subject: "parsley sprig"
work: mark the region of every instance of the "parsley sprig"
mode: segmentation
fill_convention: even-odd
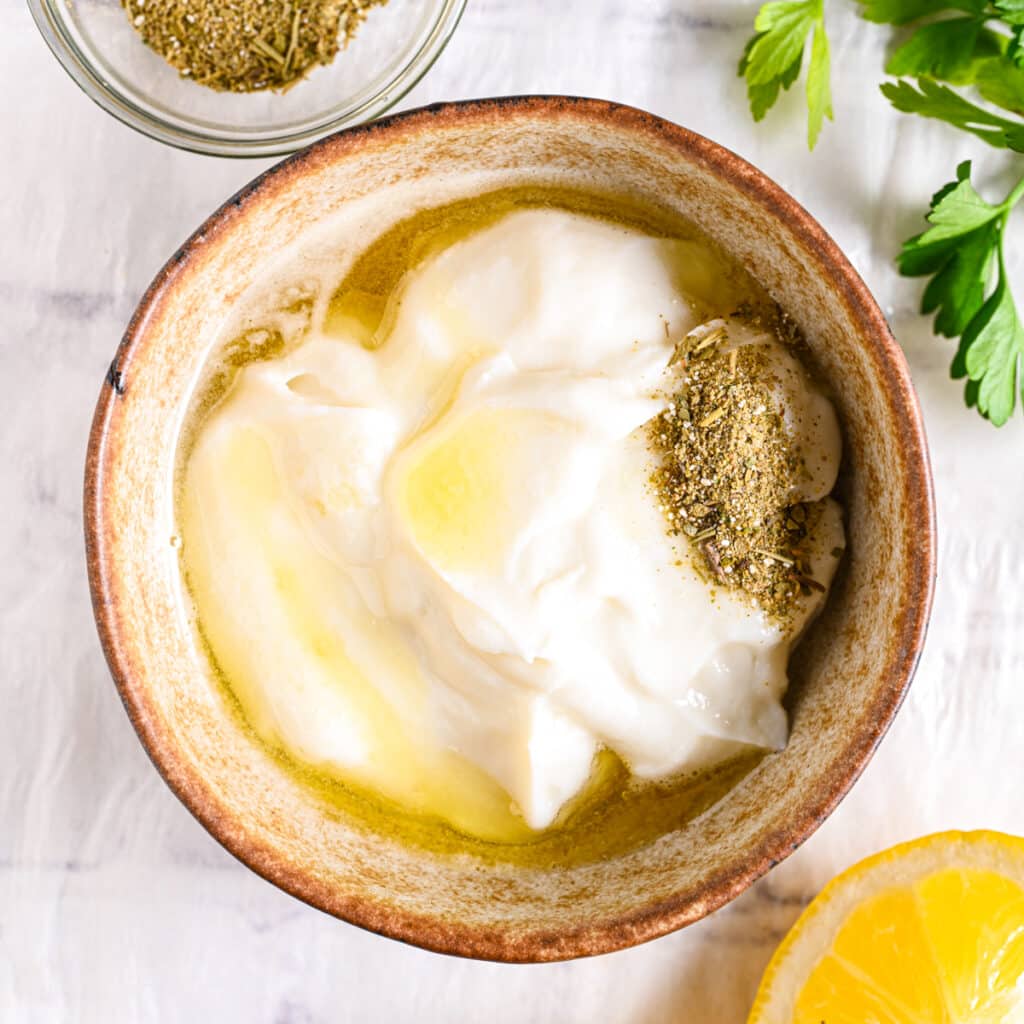
[[[824,0],[774,0],[761,6],[754,23],[755,33],[748,42],[739,65],[739,74],[746,78],[750,105],[755,120],[760,121],[777,100],[781,90],[788,90],[799,76],[809,33],[813,33],[807,81],[808,127],[808,146],[814,148],[825,118],[833,119],[830,82],[830,53],[824,18]]]
[[[998,426],[1012,416],[1020,390],[1024,406],[1024,332],[1006,272],[1005,245],[1008,218],[1024,193],[1024,179],[998,204],[987,203],[970,183],[971,163],[959,165],[956,179],[933,196],[928,214],[929,229],[905,242],[897,262],[902,275],[930,277],[922,298],[922,313],[935,313],[935,333],[961,340],[950,371],[955,378],[966,378],[965,401]],[[945,122],[995,147],[1024,153],[1024,0],[855,0],[864,19],[900,27],[907,34],[884,66],[887,73],[898,80],[884,83],[880,89],[897,110]],[[758,121],[798,78],[809,39],[811,55],[807,78],[808,144],[813,150],[825,117],[832,118],[828,47],[823,0],[777,0],[762,5],[738,70],[746,79],[752,113]]]
[[[1006,224],[1014,207],[1024,195],[1024,178],[1000,204],[991,204],[979,195],[970,181],[971,163],[965,160],[957,169],[957,178],[934,195],[927,218],[930,228],[904,242],[898,261],[900,272],[908,276],[931,276],[922,300],[922,313],[935,312],[935,333],[961,339],[952,367],[953,378],[967,378],[965,401],[998,426],[1006,422],[1015,409],[1017,393],[1023,383],[1021,365],[1024,355],[1024,327],[1017,312],[1005,266],[1004,243]]]
[[[1024,152],[1024,121],[998,113],[969,99],[949,86],[973,87],[982,100],[1013,115],[1024,114],[1024,0],[860,0],[866,20],[901,25],[915,21],[923,15],[945,14],[944,18],[918,25],[908,39],[896,49],[884,67],[887,73],[903,80],[881,85],[882,92],[898,110],[944,121],[974,134],[992,146]]]
[[[984,108],[949,87],[974,87],[984,101],[1014,115],[1024,115],[1024,0],[857,0],[865,20],[899,26],[915,25],[909,38],[893,52],[884,70],[902,81],[882,84],[882,92],[901,111],[936,118],[977,135],[989,144],[1024,152],[1024,121]],[[810,55],[807,78],[808,134],[809,149],[815,146],[825,118],[833,119],[830,82],[830,59],[823,0],[772,0],[760,8],[739,65],[739,74],[746,79],[751,113],[760,122],[781,94],[797,81],[810,38]]]
[[[917,88],[905,81],[882,84],[882,92],[898,110],[944,121],[956,127],[973,134],[995,147],[1024,152],[1024,123],[1013,122],[972,104],[947,87],[927,78],[918,79]]]

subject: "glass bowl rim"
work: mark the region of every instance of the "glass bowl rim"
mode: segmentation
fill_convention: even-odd
[[[99,107],[119,121],[148,137],[182,150],[201,154],[237,158],[269,157],[289,154],[332,132],[376,118],[397,104],[427,73],[444,50],[460,20],[468,0],[440,0],[439,9],[425,38],[405,63],[370,96],[351,109],[334,108],[325,115],[276,132],[264,130],[249,132],[245,129],[202,129],[163,118],[144,109],[110,83],[67,31],[61,18],[52,12],[65,0],[28,0],[28,6],[36,26],[54,57],[73,81]]]

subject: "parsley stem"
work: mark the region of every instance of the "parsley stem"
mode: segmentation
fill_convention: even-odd
[[[1014,208],[1024,195],[1024,177],[1022,177],[1000,205],[1001,213],[999,217],[998,252],[999,269],[1000,275],[1005,277],[1005,273],[1003,245],[1006,231],[1009,220]]]
[[[1009,194],[1001,205],[1005,209],[1008,214],[1024,195],[1024,176]]]

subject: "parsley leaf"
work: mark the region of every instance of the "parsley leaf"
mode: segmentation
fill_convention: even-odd
[[[898,110],[940,120],[973,134],[995,147],[1024,152],[1024,122],[1014,122],[986,110],[963,98],[947,87],[927,78],[918,78],[916,90],[910,82],[884,83],[881,87],[882,92]]]
[[[902,25],[926,16],[952,9],[980,15],[986,6],[987,0],[859,0],[864,6],[862,13],[863,18],[871,22]],[[1015,4],[1016,0],[1006,0],[1007,3]]]
[[[1018,315],[1001,258],[997,288],[964,331],[953,374],[968,377],[968,386],[975,385],[970,391],[971,403],[976,405],[980,413],[998,426],[1004,425],[1015,409],[1021,360],[1024,356],[1024,327]]]
[[[1019,25],[1014,28],[1010,39],[1007,46],[1006,54],[1008,59],[1017,67],[1024,67],[1024,25]]]
[[[1006,48],[1006,55],[1009,61],[1018,67],[1024,67],[1024,0],[993,0],[993,6],[998,15],[1006,24],[1012,28],[1012,32]]]
[[[755,120],[760,121],[777,100],[781,90],[791,88],[799,74],[808,37],[813,32],[807,88],[809,146],[813,149],[825,117],[832,118],[831,97],[829,81],[830,68],[829,51],[824,22],[824,0],[773,0],[761,6],[754,23],[755,33],[747,43],[738,68],[739,75],[746,78],[749,104]]]
[[[748,81],[748,97],[754,121],[761,121],[767,112],[777,100],[781,88],[788,90],[792,85],[798,76],[802,61],[802,53],[785,73],[764,84],[753,84]],[[756,34],[747,43],[739,68],[739,76],[745,76],[750,50],[762,36]]]
[[[963,163],[957,170],[957,181],[946,186],[933,197],[929,217],[931,228],[905,242],[898,260],[900,272],[906,276],[935,275],[925,291],[922,303],[922,313],[936,312],[935,332],[950,337],[958,337],[984,303],[996,243],[994,223],[1000,212],[978,195],[969,181],[969,164]]]
[[[979,66],[975,78],[975,83],[982,97],[989,102],[1019,115],[1024,115],[1024,68],[1016,65],[1006,58],[999,58],[982,61]]]
[[[954,239],[988,222],[1000,214],[1000,208],[992,206],[978,194],[970,181],[971,162],[965,160],[957,167],[957,179],[942,188],[933,196],[931,210],[927,218],[932,227],[917,238],[926,243]]]
[[[823,21],[818,21],[815,26],[811,49],[811,54],[807,82],[808,120],[808,147],[813,151],[825,118],[833,119],[830,79],[830,61],[829,44]]]
[[[950,255],[943,268],[937,272],[926,288],[922,299],[921,310],[924,314],[936,312],[934,327],[936,333],[949,337],[959,337],[983,304],[991,272],[995,248],[998,243],[998,227],[990,223],[966,236]]]
[[[976,18],[959,17],[926,25],[918,29],[909,40],[897,49],[886,64],[885,71],[894,76],[929,76],[940,79],[969,82],[972,78],[972,68],[979,57],[999,56],[1001,49],[996,34],[984,29],[982,21]]]
[[[992,5],[998,14],[1007,24],[1018,26],[1024,25],[1024,0],[993,0]]]
[[[905,276],[932,276],[922,298],[922,313],[936,312],[935,333],[962,339],[951,369],[954,378],[968,377],[965,400],[998,426],[1006,422],[1014,410],[1018,388],[1024,386],[1021,364],[1024,359],[1024,327],[1017,313],[1003,259],[1004,232],[1009,214],[1024,193],[1024,178],[999,205],[992,205],[977,193],[970,180],[970,161],[957,167],[957,179],[936,192],[927,215],[929,229],[905,241],[897,263]],[[994,268],[996,272],[996,287],[986,298]]]
[[[802,54],[805,46],[806,37],[817,19],[823,18],[823,0],[775,0],[762,6],[755,19],[754,28],[759,37],[751,49],[746,73],[748,81],[754,84],[763,84],[785,73]]]

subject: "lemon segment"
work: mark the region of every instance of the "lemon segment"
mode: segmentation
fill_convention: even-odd
[[[909,842],[861,862],[831,882],[801,916],[767,967],[748,1024],[1000,1024],[1024,1023],[1024,839],[990,832],[966,833],[948,832]]]
[[[935,972],[927,937],[917,914],[914,894],[904,888],[884,891],[855,909],[840,930],[831,949],[817,965],[798,997],[796,1019],[817,1024],[822,1020],[859,1024],[871,1020],[895,1024],[919,1021],[923,1024],[941,1024],[947,1020],[941,987]],[[907,962],[918,964],[920,968],[907,976]]]
[[[1006,999],[1009,995],[1018,1007],[1024,1009],[1024,991],[1015,992],[1024,972],[1024,888],[994,871],[969,869],[947,869],[921,879],[914,887],[922,922],[940,972],[946,1002],[954,1021],[1004,1020],[1003,1010],[1009,1009]]]

